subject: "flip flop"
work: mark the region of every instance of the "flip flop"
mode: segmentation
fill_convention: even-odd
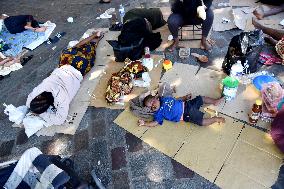
[[[49,44],[53,44],[59,41],[66,33],[67,32],[60,32],[56,33],[54,38],[53,39],[51,38],[48,39],[46,43]]]
[[[198,59],[198,61],[200,61],[202,63],[207,63],[209,61],[207,56],[198,54],[196,53],[191,53],[192,56]]]

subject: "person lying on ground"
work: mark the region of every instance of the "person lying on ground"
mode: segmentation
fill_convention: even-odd
[[[203,0],[204,3],[206,7],[206,16],[205,20],[201,19],[198,15],[197,8],[202,5],[202,0],[175,0],[173,4],[172,5],[172,14],[169,16],[168,21],[168,27],[173,37],[174,41],[170,46],[169,49],[171,51],[175,49],[178,45],[179,43],[178,34],[179,28],[185,25],[197,25],[202,24],[202,30],[201,49],[209,50],[213,47],[211,46],[213,42],[207,38],[213,23],[214,15],[214,14],[211,8],[210,8],[212,4],[212,0]]]
[[[127,47],[136,46],[143,40],[142,47],[149,47],[151,51],[155,50],[157,48],[161,45],[162,40],[160,32],[153,32],[153,29],[156,29],[162,26],[166,23],[163,18],[161,10],[157,8],[148,9],[144,8],[138,8],[136,9],[132,9],[127,12],[126,13],[123,19],[123,26],[120,34],[118,37],[118,44],[123,47]]]
[[[166,23],[166,22],[163,17],[163,15],[160,9],[158,8],[135,8],[126,12],[125,16],[123,18],[123,22],[125,23],[136,18],[141,18],[145,19],[148,30],[151,31],[159,28],[165,25]]]
[[[103,37],[103,33],[102,35],[101,32],[96,32],[87,38],[77,43],[75,46],[71,47],[72,46],[70,43],[69,47],[70,46],[69,48],[63,50],[60,56],[59,64],[59,68],[60,67],[64,65],[70,65],[80,71],[83,76],[85,76],[91,69],[94,66],[96,57],[96,49],[99,42]]]
[[[18,57],[7,57],[3,59],[0,58],[0,66],[3,66],[8,67],[16,63],[21,63],[19,55]]]
[[[28,51],[24,51],[16,57],[8,57],[4,56],[0,51],[0,66],[8,67],[12,65],[17,63],[24,64],[30,60],[33,56],[34,55],[26,56],[24,58],[24,54]]]
[[[252,24],[254,25],[256,29],[259,29],[263,31],[263,33],[267,34],[268,36],[265,37],[265,39],[266,41],[274,46],[279,56],[282,58],[284,64],[284,32],[283,30],[279,30],[271,28],[264,26],[258,22],[254,17],[252,20]]]
[[[98,38],[100,33],[96,31],[96,33],[85,39],[80,42],[73,47],[63,51],[62,55],[61,55],[59,68],[57,68],[52,72],[50,76],[45,79],[29,94],[27,99],[26,106],[30,109],[31,113],[35,114],[42,118],[46,123],[47,126],[54,125],[60,125],[64,123],[68,117],[69,107],[70,104],[80,87],[80,84],[83,79],[83,77],[91,68],[94,64],[95,58],[95,49],[100,38]],[[69,56],[63,56],[67,54]],[[70,52],[69,54],[66,52]]]
[[[212,104],[216,105],[220,102],[222,98],[218,99],[213,99],[208,97],[204,97],[198,96],[191,100],[191,94],[185,96],[178,99],[171,97],[162,97],[160,98],[149,95],[144,99],[144,105],[150,108],[155,112],[153,121],[147,121],[141,120],[143,119],[138,120],[138,126],[154,127],[158,125],[158,124],[162,125],[164,119],[169,121],[178,122],[182,120],[186,122],[191,122],[198,125],[203,126],[207,126],[217,122],[225,123],[225,119],[221,117],[204,118],[204,113],[199,110],[203,103],[208,104]]]
[[[277,14],[281,12],[284,12],[284,2],[283,4],[277,7],[275,7],[271,9],[265,11],[262,6],[259,7],[254,10],[253,13],[256,17],[260,20],[266,17]]]
[[[44,26],[40,27],[38,22],[34,19],[32,15],[23,15],[11,16],[7,16],[1,15],[0,18],[4,20],[4,25],[8,31],[12,34],[20,33],[26,30],[31,30],[35,32],[42,32],[46,31],[47,27]]]

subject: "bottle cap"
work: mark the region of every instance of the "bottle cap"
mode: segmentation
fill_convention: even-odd
[[[262,100],[261,99],[257,99],[255,103],[257,103],[255,104],[259,106],[262,105]]]

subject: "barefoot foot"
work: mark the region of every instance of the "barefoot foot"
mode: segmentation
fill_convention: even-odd
[[[177,46],[178,48],[179,40],[178,39],[174,39],[173,43],[166,48],[167,49],[169,50],[167,51],[174,52],[172,51],[176,50]]]
[[[261,29],[263,26],[254,18],[252,18],[252,23],[255,27],[257,29]]]
[[[212,44],[209,44],[211,43],[207,40],[204,41],[203,39],[201,42],[200,48],[204,50],[207,50],[208,51],[212,49]]]
[[[225,123],[225,118],[221,117],[215,117],[216,122],[221,123]]]
[[[264,18],[264,11],[261,5],[260,7],[256,8],[253,12],[253,13],[256,17],[256,18],[260,20]]]
[[[216,106],[221,103],[224,99],[224,97],[221,97],[221,98],[214,100],[216,101],[212,104]]]

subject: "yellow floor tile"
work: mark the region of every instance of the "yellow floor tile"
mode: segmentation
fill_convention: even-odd
[[[229,158],[224,165],[232,167],[231,169],[235,169],[242,174],[262,185],[266,187],[270,187],[276,180],[278,176],[279,168],[282,162],[282,160],[276,157],[245,142],[241,140],[239,140],[236,145],[232,153]],[[220,187],[222,184],[220,181]],[[235,178],[238,180],[238,177]]]
[[[176,123],[172,122],[164,121],[163,125],[152,128],[149,128],[146,133],[142,136],[142,140],[147,143],[151,146],[157,149],[167,155],[171,157],[173,157],[179,149],[184,141],[185,141],[191,130],[191,125],[190,123],[182,122]]]
[[[134,135],[139,138],[143,135],[143,133],[149,128],[145,127],[139,127],[137,124],[139,118],[135,116],[130,112],[129,108],[127,108],[114,120],[114,124],[115,123],[126,130]]]
[[[246,126],[246,127],[242,132],[240,136],[240,139],[256,147],[274,155],[279,158],[284,158],[284,155],[278,148],[274,143],[273,139],[271,138],[270,134],[263,132],[255,128],[248,126]]]
[[[222,188],[223,189],[268,189],[268,188],[249,177],[247,175],[240,172],[235,168],[229,165],[225,165],[219,175],[215,182],[215,184]]]
[[[242,124],[240,122],[236,123],[231,119],[227,118],[226,123],[221,125],[217,124],[214,124],[208,127],[192,126],[192,131],[188,138],[187,136],[186,142],[177,154],[174,159],[189,168],[201,175],[212,182],[213,182],[222,166],[226,158],[230,153],[239,134],[242,128]]]

